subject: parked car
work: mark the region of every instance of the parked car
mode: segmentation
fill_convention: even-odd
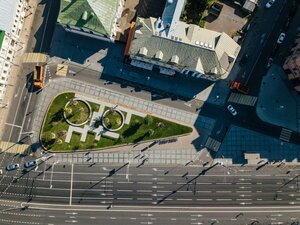
[[[265,7],[267,8],[270,8],[275,2],[275,0],[270,0],[266,3]]]
[[[6,170],[9,171],[14,170],[19,168],[21,166],[17,163],[11,163],[6,166]]]
[[[277,42],[278,44],[282,44],[285,38],[286,34],[285,33],[281,33],[278,38]]]
[[[227,108],[230,113],[234,116],[238,115],[237,114],[237,111],[234,109],[232,105],[228,105]]]
[[[273,63],[273,58],[269,58],[266,66],[267,70],[270,66],[271,68],[271,66]]]
[[[31,160],[33,161],[29,161],[25,162],[24,167],[27,168],[32,167],[37,165],[37,161],[35,160]]]
[[[3,173],[3,170],[1,168],[0,170],[0,175],[4,174]]]
[[[249,58],[249,56],[246,52],[242,57],[240,61],[241,66],[242,65],[246,64]]]

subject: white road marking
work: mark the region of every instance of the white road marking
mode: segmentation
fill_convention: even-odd
[[[14,120],[13,119],[13,124],[15,124],[16,118],[18,114],[19,106],[20,108],[21,98],[19,98],[19,99],[15,113]],[[12,140],[11,139],[11,137],[13,130],[13,129],[11,129],[8,141]],[[23,92],[25,87],[26,87],[26,83],[25,83],[22,90],[21,94],[21,96]]]
[[[71,207],[72,203],[72,198],[73,184],[73,170],[74,164],[72,164],[71,169],[71,174],[70,189],[70,199],[69,204]]]
[[[134,198],[127,198],[123,197],[125,198],[117,198],[117,200],[132,200]]]
[[[5,125],[7,125],[15,127],[21,128],[21,126],[12,124],[10,123],[5,123]]]

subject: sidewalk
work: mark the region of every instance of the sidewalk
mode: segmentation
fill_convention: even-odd
[[[35,0],[28,0],[28,6],[32,6],[31,7],[29,11],[33,13],[24,19],[24,22],[20,37],[18,41],[19,43],[23,43],[23,48],[19,51],[15,52],[14,57],[14,64],[18,65],[19,66],[12,65],[12,67],[9,78],[8,83],[11,84],[7,86],[3,103],[4,102],[8,104],[8,107],[4,108],[0,108],[0,137],[2,137],[2,133],[4,132],[4,124],[5,124],[7,117],[8,112],[9,113],[10,109],[10,105],[9,103],[13,101],[13,94],[15,93],[15,89],[19,87],[14,86],[16,84],[22,70],[22,57],[23,53],[27,52],[31,46],[28,46],[28,41],[30,36],[32,24],[36,13],[36,10],[38,2]]]

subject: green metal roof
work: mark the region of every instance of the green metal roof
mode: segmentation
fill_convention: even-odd
[[[83,28],[99,33],[106,36],[110,36],[111,34],[112,28],[116,14],[117,9],[119,0],[61,0],[60,11],[57,22],[61,24]]]
[[[0,30],[0,48],[2,48],[2,45],[5,34],[5,31]]]

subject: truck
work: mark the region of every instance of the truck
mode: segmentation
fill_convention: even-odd
[[[36,65],[34,68],[33,81],[34,79],[34,87],[41,88],[43,88],[43,79],[44,67],[42,66]]]
[[[241,83],[236,81],[232,81],[230,84],[230,89],[235,90],[243,94],[248,94],[249,92],[249,88],[246,86],[241,84]]]

